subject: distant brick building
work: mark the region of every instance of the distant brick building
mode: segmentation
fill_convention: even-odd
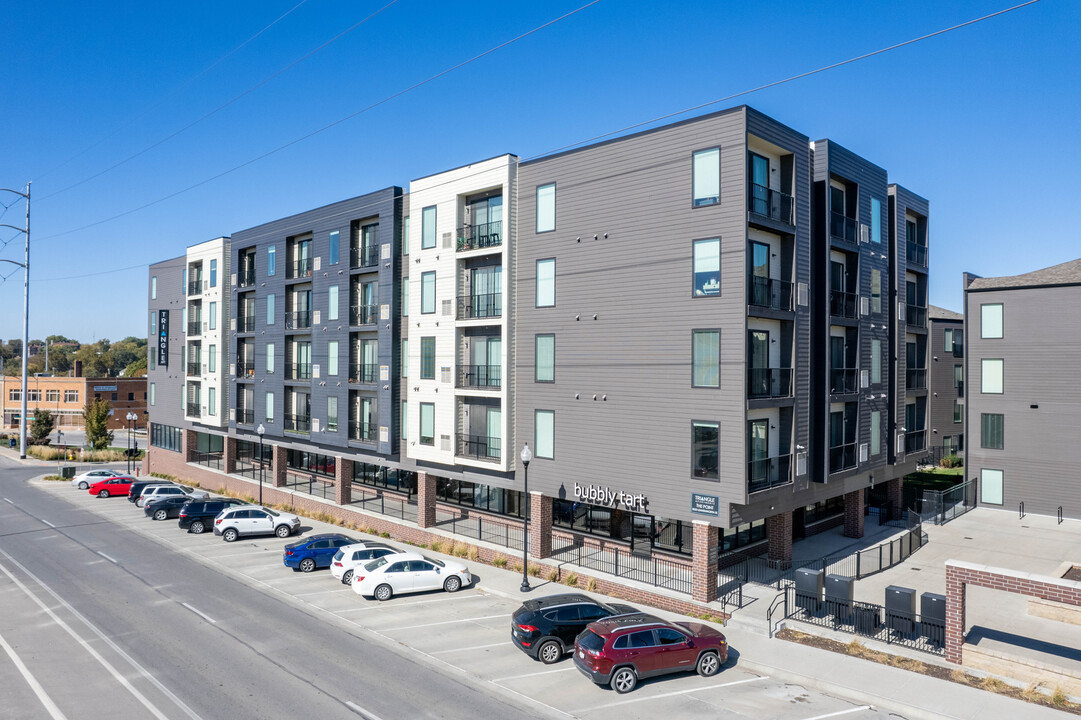
[[[127,378],[41,377],[36,376],[28,379],[27,411],[31,420],[38,409],[46,409],[53,413],[59,427],[80,427],[84,426],[83,411],[88,401],[100,398],[107,400],[113,412],[108,421],[108,427],[115,430],[126,427],[126,414],[131,411],[139,416],[136,426],[146,427],[147,386],[145,377]],[[3,405],[3,427],[16,428],[19,424],[21,409],[21,376],[0,376],[0,395]]]

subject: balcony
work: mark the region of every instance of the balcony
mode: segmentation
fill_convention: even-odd
[[[858,370],[855,368],[830,368],[830,392],[834,394],[841,394],[856,393],[858,390]]]
[[[830,212],[830,236],[835,239],[852,244],[858,243],[857,227],[857,223],[855,218],[848,217],[840,213],[834,212]]]
[[[368,305],[354,306],[350,307],[350,326],[360,326],[376,324],[378,317],[378,305]]]
[[[469,388],[499,390],[501,386],[501,365],[467,365],[459,367],[457,388]]]
[[[254,313],[237,317],[237,331],[243,333],[250,333],[255,331],[256,327],[256,317]]]
[[[188,283],[187,292],[188,296],[201,294],[202,282],[201,278],[197,278]]]
[[[749,461],[747,467],[748,493],[753,493],[788,484],[792,481],[791,474],[791,455],[782,455],[775,457]]]
[[[749,274],[748,279],[748,304],[757,307],[769,308],[775,310],[792,311],[792,283],[775,279]]]
[[[254,411],[250,409],[238,408],[236,410],[236,423],[244,425],[254,425]]]
[[[830,290],[830,316],[839,317],[850,319],[855,319],[857,315],[858,296],[854,293]]]
[[[354,269],[379,266],[379,245],[368,245],[368,246],[354,247],[350,248],[350,267]]]
[[[312,258],[295,259],[289,266],[289,272],[286,279],[310,278],[312,274],[313,262]]]
[[[925,430],[919,430],[905,433],[905,450],[906,454],[919,452],[925,449]]]
[[[254,362],[241,360],[236,363],[236,372],[238,379],[249,379],[254,378],[255,368]]]
[[[792,396],[792,370],[788,368],[748,368],[747,373],[747,392],[749,398],[784,398]]]
[[[250,267],[242,270],[238,273],[238,286],[242,288],[252,287],[256,284],[256,279],[254,267]]]
[[[201,417],[201,409],[199,404],[189,401],[186,405],[186,417]]]
[[[284,418],[284,429],[289,432],[302,433],[310,433],[311,420],[310,415],[305,415],[287,414]]]
[[[312,317],[311,311],[294,311],[285,313],[285,328],[288,330],[294,330],[311,329]]]
[[[457,229],[457,251],[459,252],[500,246],[502,244],[501,221],[495,221],[477,225],[467,225]]]
[[[753,213],[787,224],[793,224],[792,216],[793,206],[792,196],[752,182],[749,203],[749,210]]]
[[[856,465],[856,442],[836,446],[829,447],[829,472],[834,473],[855,467]]]
[[[292,363],[286,365],[286,379],[292,381],[310,381],[312,378],[312,365],[309,363]]]
[[[187,335],[197,335],[201,334],[202,325],[201,320],[198,319],[194,321],[188,322],[187,327]]]
[[[354,422],[349,424],[349,432],[348,437],[350,441],[367,442],[376,442],[378,425],[371,423],[364,423]]]
[[[906,324],[910,326],[924,328],[926,327],[927,309],[925,306],[919,306],[910,304],[906,306]]]
[[[957,396],[963,398],[964,396],[964,381],[955,381],[955,386],[957,390]]]
[[[908,241],[906,257],[909,264],[917,265],[927,267],[927,247],[923,245],[914,242]]]
[[[349,383],[358,384],[371,384],[378,382],[379,372],[379,364],[370,364],[354,363],[349,366]]]
[[[906,389],[926,389],[927,385],[927,372],[926,368],[920,367],[910,367],[906,369]]]
[[[457,320],[468,319],[497,318],[501,317],[502,306],[501,293],[484,294],[464,296],[457,298]]]
[[[188,361],[186,369],[188,376],[199,376],[201,373],[201,363],[197,360],[195,361]]]
[[[501,438],[481,435],[466,435],[460,434],[457,438],[457,449],[456,456],[489,461],[499,461],[501,457]]]

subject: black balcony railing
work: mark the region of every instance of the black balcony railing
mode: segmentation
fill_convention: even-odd
[[[830,392],[836,394],[854,393],[858,391],[858,370],[854,368],[830,368]]]
[[[359,383],[366,384],[377,383],[379,375],[379,364],[352,363],[349,368],[349,382],[354,384]]]
[[[847,318],[852,319],[857,317],[857,305],[858,299],[857,294],[840,291],[830,290],[830,312],[831,316]]]
[[[250,268],[242,269],[238,274],[238,287],[250,287],[255,285],[255,272],[254,267],[248,267]]]
[[[353,422],[349,424],[349,439],[354,441],[367,442],[375,442],[377,438],[377,432],[378,426],[374,423],[369,423]]]
[[[375,324],[378,319],[378,305],[363,305],[350,307],[350,326],[358,326]]]
[[[196,360],[187,362],[187,375],[192,376],[199,376],[201,373],[201,363],[197,358]]]
[[[922,451],[925,447],[925,430],[914,431],[906,432],[905,437],[905,449],[906,453],[913,453]]]
[[[501,365],[466,365],[459,367],[458,388],[500,389],[501,385]]]
[[[305,415],[287,414],[284,418],[284,430],[299,433],[310,433],[311,421],[310,415]]]
[[[201,417],[201,408],[199,404],[194,402],[188,402],[186,405],[186,417]]]
[[[927,266],[927,247],[910,241],[907,244],[907,262],[914,265]]]
[[[197,277],[196,279],[189,282],[187,290],[188,290],[187,295],[196,295],[201,293],[202,283],[202,279]]]
[[[911,326],[918,327],[926,327],[927,308],[923,306],[911,305],[906,305],[906,323]]]
[[[294,311],[285,313],[285,327],[290,330],[305,329],[310,329],[312,322],[312,315],[311,311]]]
[[[747,373],[747,390],[749,398],[778,398],[791,397],[793,393],[792,388],[792,370],[788,368],[748,368]]]
[[[466,295],[458,298],[458,308],[457,319],[492,318],[499,318],[502,313],[502,306],[501,293]]]
[[[312,365],[309,363],[291,363],[286,365],[286,380],[307,381],[312,379]]]
[[[791,455],[781,455],[781,456],[749,461],[747,471],[748,492],[752,493],[787,484],[791,482]]]
[[[458,228],[457,237],[457,252],[500,246],[502,244],[501,221],[495,221],[477,225],[468,225]]]
[[[831,212],[830,217],[830,236],[836,239],[854,244],[858,242],[857,229],[857,223],[855,218],[848,217],[840,213],[835,212]]]
[[[238,407],[236,411],[236,420],[237,424],[250,425],[254,425],[254,411],[250,409],[246,409]]]
[[[239,379],[249,379],[254,377],[255,369],[254,362],[242,360],[236,362],[236,374]]]
[[[750,274],[748,278],[748,304],[753,306],[769,308],[776,310],[792,311],[792,283]]]
[[[237,328],[238,332],[245,333],[255,332],[256,323],[256,317],[254,313],[243,315],[237,318]]]
[[[792,217],[792,211],[793,207],[792,196],[752,182],[749,204],[750,212],[760,215],[788,224],[793,224]]]
[[[311,257],[293,260],[289,265],[289,270],[288,279],[305,278],[311,277],[313,266],[313,260]]]
[[[856,463],[856,442],[846,444],[837,446],[831,446],[829,450],[829,472],[832,473],[855,467]]]
[[[202,324],[200,320],[196,320],[188,323],[187,326],[187,335],[197,335],[201,334]]]
[[[481,435],[468,435],[460,434],[458,438],[457,456],[483,460],[498,461],[501,457],[501,438]]]
[[[960,381],[955,381],[955,386],[957,390],[957,397],[964,397],[964,380]]]
[[[366,245],[368,246],[354,247],[350,248],[350,268],[364,268],[377,266],[379,262],[379,245]]]
[[[926,368],[918,367],[910,367],[906,369],[906,388],[911,389],[925,389],[927,386],[927,373]]]

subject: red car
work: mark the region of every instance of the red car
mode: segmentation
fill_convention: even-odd
[[[676,672],[694,670],[704,677],[714,676],[727,661],[728,647],[724,635],[712,627],[699,623],[671,623],[644,613],[635,613],[615,616],[592,623],[576,638],[574,660],[576,667],[597,684],[608,684],[618,693],[627,693],[634,689],[640,679]]]
[[[88,490],[89,494],[104,498],[105,497],[120,495],[127,497],[132,483],[136,482],[135,478],[128,476],[116,476],[91,484]]]

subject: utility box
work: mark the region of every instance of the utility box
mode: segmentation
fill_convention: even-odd
[[[921,595],[920,611],[920,634],[925,637],[933,644],[941,646],[945,644],[946,599],[944,595],[926,592]]]
[[[795,571],[794,577],[795,585],[795,605],[811,613],[818,613],[821,608],[824,584],[824,573],[822,569],[800,568]]]
[[[827,612],[845,620],[850,616],[853,602],[854,584],[853,578],[846,576],[834,574],[825,575],[824,590]]]
[[[886,625],[890,630],[904,634],[912,634],[915,630],[916,591],[914,589],[891,585],[885,589],[885,611]]]
[[[74,478],[76,473],[76,467],[72,466],[63,466],[61,469],[61,477],[68,479]]]

